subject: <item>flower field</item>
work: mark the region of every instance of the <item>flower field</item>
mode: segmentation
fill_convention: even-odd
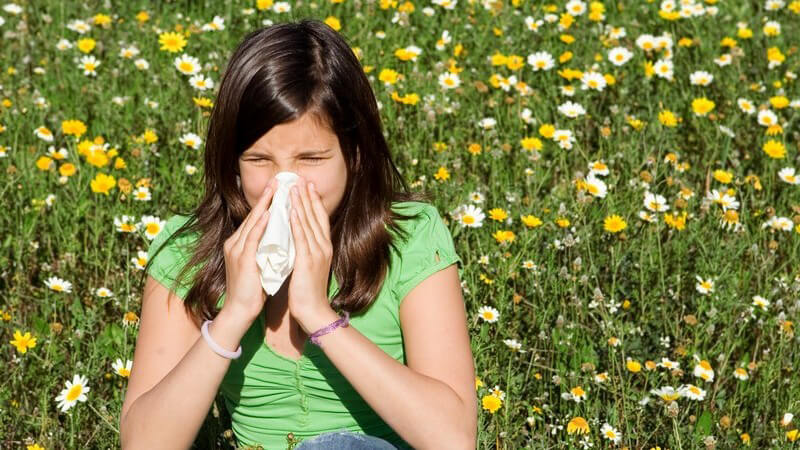
[[[18,0],[0,3],[0,186],[2,249],[0,253],[0,374],[0,449],[119,448],[119,418],[137,334],[148,246],[175,210],[191,210],[203,189],[203,152],[206,128],[226,62],[244,35],[263,26],[309,17],[323,21],[346,37],[373,86],[394,160],[412,189],[432,193],[464,262],[462,284],[475,363],[479,426],[477,449],[629,448],[634,449],[793,448],[800,445],[800,350],[800,157],[800,0],[625,0],[615,1],[453,0],[211,1],[183,2]],[[196,439],[196,448],[233,448],[235,441],[223,403],[218,399]]]

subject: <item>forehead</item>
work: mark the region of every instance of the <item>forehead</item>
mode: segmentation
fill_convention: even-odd
[[[275,126],[254,142],[249,151],[257,150],[263,152],[280,154],[285,153],[293,154],[298,152],[319,151],[338,147],[338,139],[335,133],[330,129],[326,123],[315,118],[309,114],[305,114],[298,119]]]

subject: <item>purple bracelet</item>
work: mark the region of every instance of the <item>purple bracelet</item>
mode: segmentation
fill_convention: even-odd
[[[327,326],[315,332],[310,335],[310,340],[315,344],[320,347],[322,347],[319,337],[329,333],[339,327],[347,327],[349,324],[349,312],[344,310],[344,317],[341,318],[333,322]]]

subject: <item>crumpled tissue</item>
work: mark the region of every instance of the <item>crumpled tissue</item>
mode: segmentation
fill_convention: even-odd
[[[261,283],[264,290],[270,295],[274,295],[279,289],[293,269],[296,254],[293,235],[291,231],[290,218],[291,199],[289,189],[295,184],[299,176],[293,172],[280,172],[274,176],[278,182],[278,187],[273,196],[269,210],[268,225],[259,243],[256,253],[256,261],[261,271]]]

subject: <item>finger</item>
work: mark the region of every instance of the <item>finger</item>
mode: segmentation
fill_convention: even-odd
[[[322,236],[330,243],[330,219],[326,210],[325,209],[321,198],[316,190],[315,186],[310,184],[310,195],[312,199],[312,208],[322,231]]]
[[[324,245],[321,227],[317,222],[316,216],[313,211],[313,204],[308,189],[308,184],[306,180],[303,180],[303,185],[298,189],[302,198],[302,202],[304,210],[304,222],[316,241],[316,246],[321,249]]]
[[[257,247],[266,228],[269,220],[270,212],[267,210],[260,215],[244,240],[243,255],[255,255]]]
[[[309,253],[308,247],[304,233],[300,224],[296,208],[293,206],[290,213],[290,224],[292,233],[294,238],[295,249],[297,255],[303,254],[306,259]]]
[[[316,253],[318,244],[312,230],[309,225],[302,199],[299,193],[302,190],[300,186],[297,186],[297,190],[294,194],[294,201],[293,205],[297,205],[297,212],[298,222],[303,231],[307,246],[310,254]]]
[[[246,242],[246,238],[257,220],[262,214],[272,196],[272,188],[269,184],[250,212],[240,228],[242,229],[236,243],[235,247],[242,251]]]

